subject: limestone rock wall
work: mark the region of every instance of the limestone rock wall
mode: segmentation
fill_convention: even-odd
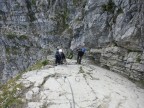
[[[144,9],[143,0],[0,0],[0,77],[1,81],[5,81],[22,70],[26,69],[26,68],[34,63],[40,59],[45,59],[49,54],[53,54],[57,46],[62,46],[65,50],[70,48],[73,49],[80,45],[85,45],[87,49],[94,59],[102,66],[107,66],[111,70],[123,73],[135,79],[139,80],[144,79],[144,71],[143,67],[144,63],[143,57],[144,53],[144,33],[143,24],[144,15],[143,11]],[[92,51],[93,49],[98,50],[98,52]]]
[[[124,74],[132,78],[133,79],[140,80],[144,80],[144,65],[143,61],[144,49],[144,25],[143,27],[144,21],[143,22],[144,16],[144,12],[143,14],[144,6],[144,1],[140,0],[88,0],[83,11],[81,11],[81,13],[78,18],[82,16],[83,14],[83,19],[72,24],[75,32],[74,37],[71,43],[71,48],[73,49],[80,44],[86,46],[88,50],[91,54],[93,59],[95,59],[96,63],[100,64],[102,66],[106,67],[111,70],[117,72]]]
[[[0,82],[4,82],[10,78],[14,76],[19,72],[24,70],[33,64],[37,61],[42,59],[46,59],[46,58],[49,54],[53,54],[55,51],[57,46],[61,46],[66,49],[68,49],[70,45],[70,33],[66,33],[67,35],[62,36],[62,32],[68,27],[67,21],[68,17],[68,10],[67,8],[70,2],[63,0],[0,0]]]

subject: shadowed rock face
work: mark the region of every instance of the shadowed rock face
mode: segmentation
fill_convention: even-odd
[[[142,0],[78,0],[29,0],[0,0],[0,67],[1,71],[0,77],[1,81],[5,81],[19,72],[25,69],[29,66],[36,62],[37,60],[44,59],[50,54],[53,54],[57,46],[61,46],[65,49],[75,49],[79,45],[85,45],[90,52],[92,56],[102,66],[107,66],[111,70],[121,73],[125,74],[137,80],[144,80],[144,67],[143,69],[144,61],[144,55],[143,51],[144,45],[143,15],[144,6]],[[99,58],[95,56],[98,54]]]

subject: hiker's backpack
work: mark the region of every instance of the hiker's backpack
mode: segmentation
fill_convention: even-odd
[[[86,50],[87,49],[83,48],[81,50],[84,54]]]

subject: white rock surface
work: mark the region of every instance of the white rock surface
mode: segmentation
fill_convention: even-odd
[[[87,62],[83,62],[82,65],[79,65],[75,64],[75,61],[68,61],[68,65],[61,65],[47,69],[45,69],[37,71],[33,71],[25,73],[20,81],[24,82],[24,85],[29,85],[29,82],[31,82],[31,86],[29,86],[28,91],[25,95],[28,103],[26,108],[80,108],[143,108],[144,106],[144,89],[142,89],[138,87],[133,83],[127,79],[117,74],[101,68],[93,65],[87,64]]]

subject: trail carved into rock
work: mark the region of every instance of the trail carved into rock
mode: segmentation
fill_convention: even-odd
[[[33,86],[29,88],[29,90],[25,93],[24,97],[27,103],[26,104],[27,108],[81,108],[143,108],[144,104],[144,89],[142,89],[138,87],[133,83],[124,77],[112,72],[90,64],[87,64],[87,62],[83,62],[82,65],[80,65],[74,64],[75,60],[68,60],[69,64],[70,65],[60,65],[46,69],[47,68],[44,68],[38,71],[31,71],[24,74],[20,80],[24,85],[24,86],[28,88],[32,82]]]

